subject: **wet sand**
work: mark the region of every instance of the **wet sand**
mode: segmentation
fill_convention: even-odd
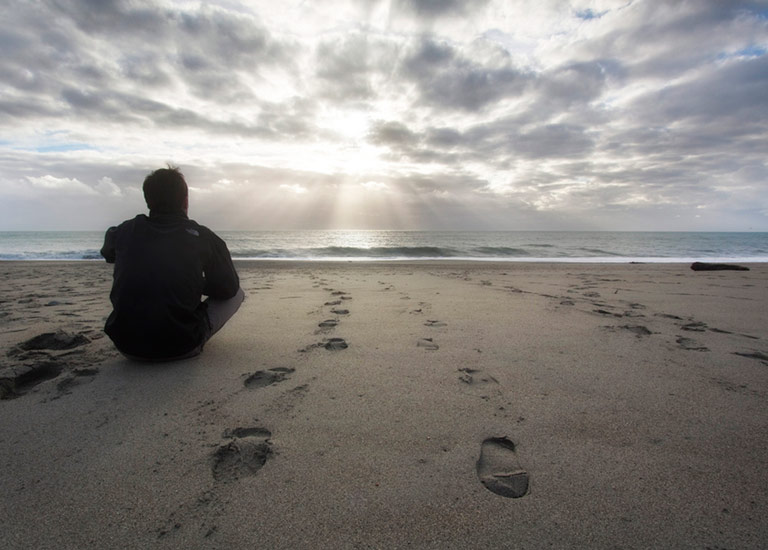
[[[768,264],[750,265],[751,271],[693,272],[688,265],[413,262],[365,263],[239,262],[238,267],[247,301],[198,358],[170,364],[137,364],[120,357],[100,330],[109,311],[110,266],[100,263],[0,262],[0,394],[0,512],[4,520],[3,546],[16,548],[762,548],[768,535]]]

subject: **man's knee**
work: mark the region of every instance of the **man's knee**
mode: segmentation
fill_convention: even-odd
[[[224,325],[238,310],[243,301],[245,296],[242,288],[238,288],[238,290],[234,296],[226,300],[212,299],[207,299],[207,313],[211,331],[209,337],[219,331]]]

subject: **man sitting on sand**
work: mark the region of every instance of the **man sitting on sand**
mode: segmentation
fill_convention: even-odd
[[[141,360],[172,360],[188,358],[199,354],[207,340],[223,326],[238,309],[244,298],[230,254],[224,241],[207,228],[188,218],[188,189],[183,174],[176,168],[170,167],[151,172],[144,180],[143,191],[150,216],[141,214],[107,230],[101,253],[108,263],[115,263],[111,296],[113,311],[106,320],[105,331],[120,351],[129,358]],[[201,302],[202,295],[209,297]]]

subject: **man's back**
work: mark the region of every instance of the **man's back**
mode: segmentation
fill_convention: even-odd
[[[102,254],[108,262],[115,263],[113,287],[110,296],[114,309],[104,329],[121,352],[132,356],[158,359],[178,357],[202,345],[210,334],[205,304],[200,302],[202,294],[221,300],[230,298],[238,292],[239,280],[225,243],[210,230],[189,219],[182,213],[153,213],[149,217],[141,215],[107,231]]]

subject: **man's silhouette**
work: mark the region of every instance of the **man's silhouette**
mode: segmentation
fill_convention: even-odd
[[[144,360],[171,360],[191,357],[200,353],[207,340],[220,329],[237,310],[244,298],[230,254],[224,241],[207,228],[188,218],[188,189],[183,175],[176,167],[153,171],[144,180],[143,191],[150,215],[141,214],[107,230],[101,253],[108,263],[115,263],[112,289],[110,294],[113,310],[106,322],[105,331],[120,351],[130,358]]]

